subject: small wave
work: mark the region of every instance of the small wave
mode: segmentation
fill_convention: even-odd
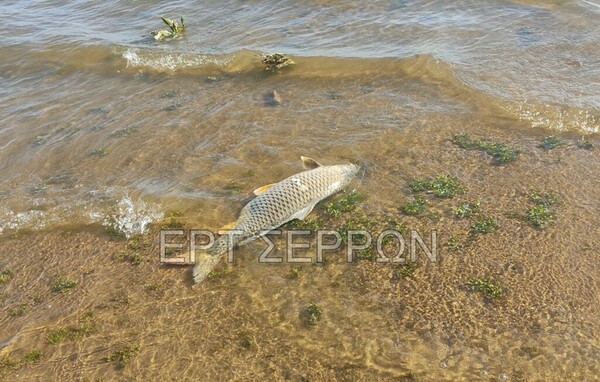
[[[147,68],[160,71],[174,71],[178,69],[189,68],[223,67],[229,64],[233,58],[232,56],[224,55],[188,54],[168,53],[170,54],[145,52],[138,49],[129,48],[121,55],[127,62],[127,68]]]
[[[102,221],[103,225],[117,230],[124,233],[127,238],[137,234],[141,234],[145,233],[149,224],[162,218],[163,214],[160,210],[158,205],[145,202],[140,199],[134,200],[126,194],[119,202],[117,206],[118,209],[117,213],[110,215]],[[93,220],[101,215],[92,211],[88,216]]]
[[[553,105],[536,103],[536,102],[525,101],[520,103],[516,103],[508,106],[507,109],[518,116],[520,120],[528,121],[532,127],[541,128],[545,128],[562,132],[571,131],[585,133],[587,134],[600,132],[600,111],[564,105]]]

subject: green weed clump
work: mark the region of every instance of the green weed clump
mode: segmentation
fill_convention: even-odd
[[[174,20],[169,19],[162,16],[160,16],[163,22],[167,25],[169,29],[164,29],[156,31],[151,32],[151,33],[156,41],[163,41],[163,40],[176,38],[182,36],[185,31],[184,19],[182,16],[180,19],[180,23],[178,23]]]
[[[130,344],[119,348],[106,357],[106,361],[114,364],[116,368],[121,369],[128,365],[132,359],[137,353],[139,349],[137,346],[131,345]]]
[[[537,228],[544,228],[554,221],[555,215],[551,208],[555,204],[558,202],[558,198],[555,194],[548,192],[542,192],[535,190],[531,190],[529,193],[529,199],[535,204],[526,213],[525,220]]]
[[[65,276],[57,276],[54,281],[52,288],[53,291],[56,292],[65,293],[79,284],[77,280],[70,279]]]
[[[394,276],[398,278],[402,278],[411,277],[416,269],[417,268],[417,264],[413,262],[408,262],[397,267],[394,272]]]
[[[434,178],[428,179],[415,179],[408,183],[410,188],[414,193],[425,191],[429,191],[439,198],[451,198],[459,194],[464,193],[464,187],[456,177],[445,175],[439,175]]]
[[[563,146],[566,142],[561,138],[554,135],[550,135],[543,138],[540,144],[540,147],[545,148],[543,149],[549,150]]]
[[[455,207],[452,208],[452,212],[456,217],[461,218],[466,218],[480,212],[480,201],[476,201],[472,202],[464,202]]]
[[[461,148],[471,150],[479,150],[484,152],[492,157],[495,164],[500,165],[515,161],[519,155],[519,150],[503,142],[497,141],[497,142],[479,139],[474,141],[467,133],[460,133],[452,136],[452,142]]]
[[[410,215],[415,216],[421,214],[424,210],[426,202],[424,198],[420,197],[414,200],[405,202],[400,208],[401,212],[407,215]]]
[[[35,349],[28,353],[23,357],[23,361],[26,363],[33,363],[38,362],[41,358],[42,355],[40,351],[41,350]]]
[[[495,231],[498,226],[496,220],[492,217],[486,217],[484,216],[479,218],[476,222],[471,225],[471,234],[487,234]]]
[[[336,217],[344,213],[351,212],[355,210],[362,201],[366,199],[366,197],[355,190],[348,192],[344,192],[339,198],[326,204],[325,211],[328,215],[332,217]]]
[[[4,283],[8,281],[12,278],[14,274],[13,273],[10,269],[5,269],[0,272],[0,284]]]
[[[489,278],[485,278],[481,279],[477,278],[473,278],[468,280],[466,284],[467,288],[472,291],[478,291],[482,293],[486,299],[491,300],[497,299],[503,295],[503,289],[495,281]]]
[[[310,303],[302,312],[301,317],[302,321],[307,325],[312,326],[316,325],[322,318],[322,308],[314,303]]]

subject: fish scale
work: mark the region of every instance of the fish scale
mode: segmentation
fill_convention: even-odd
[[[220,236],[202,259],[197,261],[194,270],[194,282],[201,282],[220,260],[223,254],[227,252],[228,248],[245,244],[294,219],[304,219],[318,202],[343,189],[354,177],[359,170],[355,164],[323,166],[310,158],[302,157],[305,167],[315,167],[309,170],[293,175],[269,187],[260,193],[241,210],[239,217],[231,229],[236,234]]]

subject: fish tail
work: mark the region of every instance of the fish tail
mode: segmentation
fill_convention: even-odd
[[[212,247],[206,252],[200,255],[197,259],[193,269],[193,278],[195,283],[199,283],[205,280],[213,269],[216,267],[221,260],[223,256],[227,251],[231,241],[227,235],[223,235],[217,239]]]

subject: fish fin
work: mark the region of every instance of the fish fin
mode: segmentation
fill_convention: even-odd
[[[320,163],[313,159],[309,157],[301,156],[302,164],[303,162],[303,167],[308,170],[311,169],[313,169],[322,166]]]
[[[210,273],[221,260],[222,256],[218,255],[205,255],[197,259],[193,269],[193,277],[194,283],[199,283],[206,279]]]
[[[237,222],[235,221],[230,223],[229,223],[221,227],[220,230],[230,230],[234,228]]]
[[[315,207],[316,203],[313,203],[298,211],[294,214],[291,216],[290,220],[296,219],[301,220],[305,219]]]
[[[268,184],[264,186],[260,187],[253,191],[254,195],[258,195],[257,196],[263,193],[273,186],[276,183],[271,183],[273,184]]]

